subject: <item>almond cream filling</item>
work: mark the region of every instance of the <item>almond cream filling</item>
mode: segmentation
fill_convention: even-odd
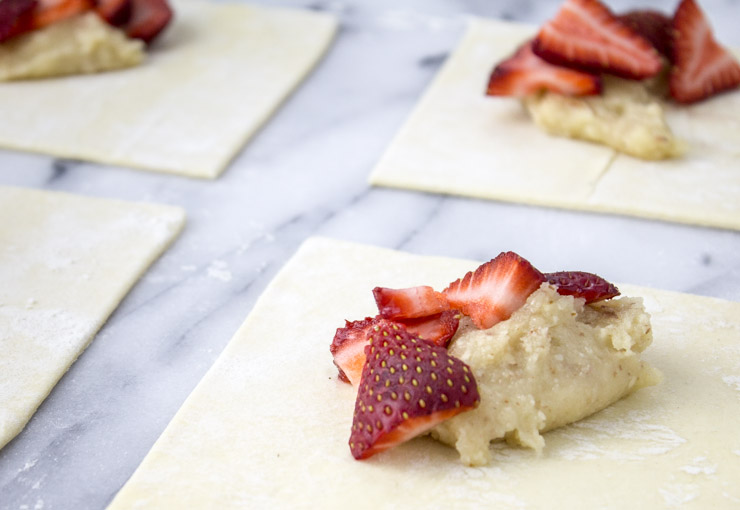
[[[603,94],[595,96],[571,97],[549,92],[545,92],[527,97],[522,102],[536,124],[550,134],[580,139],[603,144],[622,152],[645,160],[657,160],[677,157],[685,152],[685,143],[675,137],[665,119],[663,106],[660,101],[650,90],[650,83],[605,76]]]
[[[13,38],[0,44],[0,81],[41,78],[73,74],[93,73],[135,66],[142,62],[145,54],[144,45],[141,41],[128,38],[123,32],[111,26],[94,13],[89,12]]]
[[[657,384],[661,374],[640,360],[640,354],[652,341],[650,318],[639,298],[620,298],[588,305],[581,299],[559,295],[551,285],[543,284],[511,318],[485,330],[478,330],[469,324],[462,325],[449,347],[449,353],[467,363],[475,375],[482,402],[477,409],[459,415],[435,427],[431,436],[456,448],[464,464],[485,465],[491,461],[490,442],[501,440],[542,451],[545,442],[540,433],[587,417],[642,387]]]

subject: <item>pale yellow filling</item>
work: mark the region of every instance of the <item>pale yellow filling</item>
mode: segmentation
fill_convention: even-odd
[[[522,102],[536,124],[550,134],[580,139],[603,144],[630,155],[647,160],[659,160],[680,156],[685,150],[685,144],[674,136],[664,117],[664,109],[659,99],[651,93],[647,83],[605,76],[603,93],[597,96],[569,97],[555,93],[545,92],[527,97]]]
[[[544,283],[511,318],[485,330],[478,330],[467,324],[458,332],[449,347],[450,354],[466,362],[476,377],[481,400],[478,408],[461,414],[435,427],[431,436],[457,448],[463,463],[470,465],[486,465],[491,459],[490,442],[502,439],[540,451],[545,443],[540,433],[584,418],[606,407],[639,388],[658,383],[660,375],[641,360],[639,355],[652,341],[650,318],[639,298],[621,298],[584,306],[584,300],[559,295],[552,286]]]
[[[0,81],[41,78],[72,74],[92,73],[134,66],[142,62],[144,58],[144,45],[141,41],[130,39],[121,31],[107,24],[94,13],[90,12],[11,39],[0,44]]]

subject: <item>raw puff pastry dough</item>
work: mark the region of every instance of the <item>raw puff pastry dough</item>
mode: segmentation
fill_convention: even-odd
[[[676,135],[689,143],[689,150],[683,158],[660,162],[648,162],[617,153],[609,147],[548,135],[536,127],[517,100],[510,98],[492,98],[484,95],[489,75],[496,62],[512,53],[519,43],[534,34],[534,27],[491,20],[473,19],[460,45],[450,57],[370,176],[371,184],[556,207],[613,213],[740,230],[740,122],[740,91],[724,94],[690,107],[667,106],[666,119]]]
[[[273,113],[284,99],[303,79],[325,52],[336,30],[336,20],[329,15],[297,10],[257,7],[244,4],[208,3],[195,0],[175,0],[175,20],[153,47],[145,63],[135,68],[92,75],[0,84],[0,147],[197,177],[216,178],[244,144]]]
[[[184,223],[184,212],[176,207],[130,203],[15,188],[0,187],[0,333],[0,448],[18,434],[56,383],[85,348],[110,314],[144,271],[166,248],[178,234]]]
[[[530,508],[664,508],[683,504],[682,508],[736,508],[740,498],[740,436],[737,432],[740,405],[740,303],[625,286],[624,295],[643,296],[653,317],[655,343],[645,352],[646,359],[665,374],[663,384],[636,393],[588,419],[546,434],[546,447],[541,458],[531,451],[496,444],[492,465],[480,469],[462,466],[454,449],[422,437],[362,462],[354,461],[347,446],[354,406],[353,388],[339,381],[328,349],[332,336],[345,319],[357,319],[377,313],[370,289],[377,285],[396,287],[427,284],[440,288],[478,264],[473,262],[421,256],[324,239],[309,239],[268,287],[219,359],[193,392],[112,504],[110,509],[157,508]]]

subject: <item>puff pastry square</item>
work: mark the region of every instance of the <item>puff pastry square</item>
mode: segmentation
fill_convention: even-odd
[[[606,146],[549,135],[537,128],[516,99],[486,97],[485,90],[490,73],[496,63],[512,53],[521,42],[534,35],[535,27],[513,23],[473,18],[462,40],[428,89],[371,174],[369,180],[375,185],[571,209],[620,214],[736,230],[740,229],[740,112],[740,91],[723,94],[690,107],[667,106],[666,119],[676,135],[688,143],[689,149],[683,157],[669,161],[649,162],[618,153]]]
[[[96,333],[129,290],[149,266],[169,245],[179,233],[184,223],[185,215],[182,209],[169,206],[133,203],[17,188],[0,187],[0,448],[18,434],[58,381],[91,341]]]
[[[232,159],[317,63],[333,39],[338,24],[333,16],[302,10],[260,7],[247,4],[177,0],[173,2],[175,18],[140,66],[114,72],[31,81],[0,83],[0,110],[4,119],[0,126],[0,147],[89,161],[203,178],[216,178]]]
[[[362,245],[315,238],[309,239],[269,285],[227,347],[172,420],[132,477],[114,499],[109,508],[479,508],[665,508],[683,504],[685,508],[734,508],[740,498],[740,436],[737,432],[740,410],[740,303],[627,286],[621,289],[624,295],[643,296],[653,319],[654,343],[642,356],[665,374],[662,384],[639,391],[586,420],[546,433],[544,454],[500,444],[493,445],[493,463],[480,469],[462,466],[455,450],[424,436],[360,462],[353,459],[348,446],[355,396],[351,386],[339,380],[328,349],[336,329],[349,320],[377,314],[371,290],[374,286],[402,287],[425,284],[440,288],[477,266],[476,262],[415,255]]]

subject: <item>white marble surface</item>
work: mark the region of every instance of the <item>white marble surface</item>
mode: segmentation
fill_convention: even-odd
[[[248,313],[264,287],[305,238],[317,234],[416,252],[486,260],[504,249],[518,251],[542,270],[579,269],[597,272],[612,280],[740,301],[740,233],[622,217],[565,211],[367,187],[366,176],[462,32],[466,15],[473,14],[541,23],[556,10],[558,1],[358,0],[354,1],[264,0],[264,4],[303,7],[332,11],[342,19],[342,30],[326,59],[218,181],[202,181],[0,150],[0,183],[90,195],[175,204],[186,208],[189,221],[182,236],[139,282],[17,438],[0,451],[0,509],[103,509],[132,472]],[[739,0],[703,0],[720,40],[740,48]],[[671,10],[674,1],[656,0],[642,4]],[[636,6],[638,2],[623,0],[610,3],[615,10]]]

